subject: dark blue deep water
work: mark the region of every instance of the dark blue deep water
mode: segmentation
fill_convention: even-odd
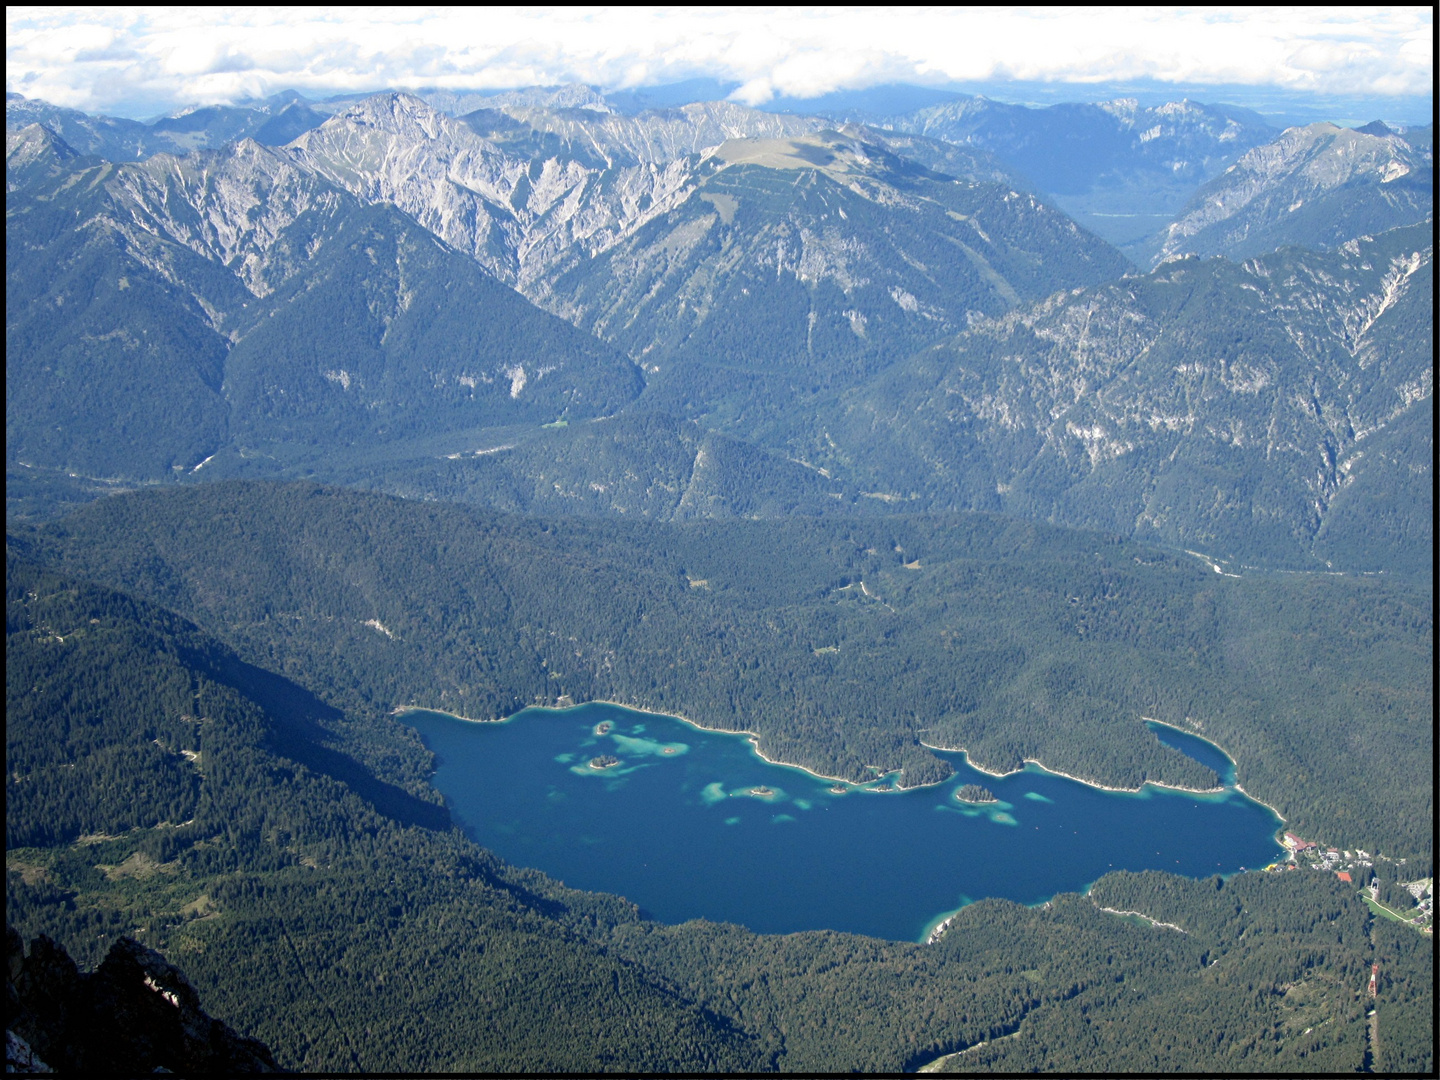
[[[957,774],[944,784],[905,792],[874,792],[819,779],[800,769],[763,762],[744,736],[700,730],[675,719],[597,703],[564,710],[529,709],[502,723],[475,723],[420,709],[404,714],[439,758],[434,781],[471,837],[513,863],[540,869],[572,887],[624,895],[652,917],[671,923],[701,917],[771,933],[826,928],[900,940],[921,940],[938,919],[974,900],[994,896],[1035,904],[1063,891],[1081,891],[1110,869],[1159,869],[1196,877],[1262,867],[1283,854],[1273,838],[1280,821],[1270,810],[1234,790],[1199,795],[1146,786],[1139,794],[1104,791],[1031,766],[1001,779],[969,768],[962,753],[946,754]],[[1229,762],[1213,745],[1157,724],[1158,737],[1228,774]],[[986,786],[1001,801],[979,806],[957,802],[955,790],[971,781]],[[589,761],[607,755],[619,763],[597,770]]]

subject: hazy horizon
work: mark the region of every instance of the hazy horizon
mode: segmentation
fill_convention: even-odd
[[[1137,97],[1143,105],[1184,98],[1250,108],[1278,125],[1313,121],[1426,123],[1433,107],[1430,9],[1208,9],[964,10],[654,9],[488,10],[483,17],[447,9],[209,9],[203,12],[13,7],[7,10],[7,92],[91,112],[146,120],[186,109],[263,99],[291,89],[312,100],[398,89],[480,93],[581,83],[633,102],[706,82],[729,100],[775,111],[834,95],[858,95],[898,86],[1033,105]]]

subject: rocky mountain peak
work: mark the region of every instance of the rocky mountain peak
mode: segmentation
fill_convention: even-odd
[[[7,1049],[27,1059],[31,1070],[94,1075],[133,1075],[154,1072],[201,1074],[271,1073],[281,1071],[267,1047],[256,1040],[242,1036],[201,1010],[197,993],[184,974],[160,954],[125,936],[117,940],[95,973],[82,973],[62,947],[43,935],[33,941],[28,957],[17,931],[7,926]]]
[[[62,170],[79,155],[68,143],[42,124],[32,123],[17,130],[6,130],[7,191],[11,191],[40,177],[51,175]]]
[[[1357,173],[1397,158],[1411,148],[1394,133],[1375,134],[1344,128],[1329,122],[1318,123],[1289,128],[1276,140],[1248,151],[1227,172],[1273,173],[1289,168],[1303,168],[1312,176],[1332,176],[1332,183],[1343,183]]]
[[[333,210],[340,193],[297,163],[288,151],[265,146],[246,138],[227,148],[181,156],[160,153],[143,162],[119,166],[105,184],[124,211],[113,216],[114,225],[142,249],[151,237],[163,236],[232,269],[251,293],[265,296],[278,282],[266,279],[262,257],[283,231],[308,210]]]
[[[1097,108],[1109,114],[1126,126],[1133,126],[1140,108],[1138,100],[1134,98],[1122,98],[1106,102],[1097,103]]]
[[[1389,130],[1365,132],[1323,122],[1287,129],[1277,139],[1249,150],[1223,173],[1200,190],[1166,230],[1159,244],[1157,262],[1187,251],[1245,257],[1287,243],[1329,248],[1359,235],[1376,233],[1422,219],[1433,204],[1432,167],[1429,157]]]
[[[1378,119],[1367,124],[1352,129],[1363,134],[1377,136],[1386,136],[1398,133]]]
[[[6,155],[8,160],[19,156],[21,164],[30,156],[44,149],[53,149],[62,146],[72,157],[75,152],[56,135],[42,124],[36,122],[17,129],[6,129]]]
[[[422,134],[431,140],[438,136],[448,118],[419,97],[403,92],[387,92],[368,97],[335,114],[328,123],[348,123],[354,125],[373,127],[393,134]]]

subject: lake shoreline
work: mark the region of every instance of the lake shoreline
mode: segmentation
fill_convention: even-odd
[[[1147,786],[1194,795],[1210,795],[1219,794],[1231,789],[1223,785],[1208,789],[1196,789],[1149,780],[1137,788],[1119,788],[1084,779],[1049,767],[1037,759],[1024,758],[1025,765],[1033,764],[1049,774],[1063,777],[1096,789],[1114,793],[1139,794]],[[966,754],[966,764],[980,773],[998,778],[1004,778],[1025,771],[1024,767],[1008,772],[994,772],[975,763],[964,748],[953,750],[920,741],[922,745],[933,750]],[[1238,774],[1238,762],[1226,751],[1208,738],[1166,722],[1141,716],[1142,721],[1161,725],[1202,740],[1226,757],[1234,771]],[[1274,815],[1280,824],[1275,831],[1277,835],[1288,821],[1282,813],[1272,805],[1250,794],[1239,782],[1238,776],[1232,788],[1250,801],[1264,807]]]
[[[429,706],[411,705],[400,706],[391,711],[391,716],[399,716],[412,711],[434,712],[470,723],[481,724],[507,723],[528,709],[539,709],[550,712],[566,712],[596,704],[613,706],[637,713],[676,720],[700,731],[744,737],[750,742],[754,754],[767,764],[798,770],[818,779],[843,784],[861,791],[863,786],[843,777],[822,774],[804,766],[767,757],[759,747],[760,734],[746,729],[731,729],[711,728],[683,716],[606,699],[592,699],[587,701],[565,706],[531,705],[508,717],[487,720],[470,718]],[[897,790],[915,790],[930,784]]]
[[[1252,801],[1265,807],[1273,813],[1283,825],[1288,821],[1274,806],[1252,795],[1243,788],[1238,779],[1238,761],[1222,747],[1206,736],[1179,726],[1154,718],[1141,716],[1142,721],[1159,725],[1203,741],[1214,748],[1230,762],[1232,773],[1235,777],[1234,789]]]
[[[1287,819],[1274,807],[1270,804],[1250,794],[1237,782],[1234,788],[1247,798],[1256,803],[1267,808],[1278,818],[1282,825],[1287,824]]]
[[[949,753],[964,753],[969,767],[988,776],[1003,779],[1026,771],[1025,766],[1033,764],[1046,773],[1073,781],[1092,788],[1113,793],[1138,794],[1147,786],[1171,790],[1188,794],[1207,795],[1222,793],[1228,790],[1223,785],[1208,789],[1195,789],[1146,779],[1138,788],[1115,787],[1067,773],[1046,765],[1037,759],[1024,758],[1022,767],[1008,772],[990,770],[979,765],[970,758],[968,750],[964,747],[952,748],[933,745],[920,740],[920,744],[929,749]]]
[[[564,712],[594,704],[609,705],[637,713],[674,719],[700,731],[746,737],[754,754],[768,764],[798,770],[821,780],[844,784],[856,790],[867,790],[865,786],[841,777],[819,773],[805,766],[768,757],[761,750],[759,733],[744,729],[711,728],[684,716],[607,699],[592,699],[588,701],[565,706],[530,705],[507,717],[488,719],[475,719],[430,706],[406,705],[396,707],[389,715],[399,716],[412,711],[436,712],[468,723],[483,724],[507,723],[528,709],[540,709],[551,712]],[[1136,788],[1114,787],[1055,769],[1036,759],[1024,758],[1022,767],[1008,772],[988,770],[970,759],[968,749],[937,746],[920,739],[919,744],[929,749],[949,753],[965,753],[968,766],[985,775],[1002,779],[1024,771],[1026,765],[1033,764],[1048,774],[1061,777],[1095,789],[1113,793],[1138,794],[1148,786],[1195,795],[1214,795],[1230,790],[1223,785],[1208,789],[1195,789],[1148,779]],[[1233,788],[1252,801],[1269,809],[1283,824],[1287,820],[1274,807],[1248,794],[1237,782]],[[918,790],[947,783],[948,779],[892,789],[899,792]],[[1151,718],[1141,717],[1142,721],[1159,723],[1185,734],[1195,733]],[[1215,747],[1237,768],[1234,759],[1220,747]]]
[[[655,905],[653,917],[662,922],[682,921],[696,917],[719,918],[751,925],[750,920],[759,918],[760,933],[790,933],[808,929],[830,928],[879,937],[886,940],[910,942],[922,946],[935,943],[954,925],[961,910],[972,902],[971,897],[1000,896],[1026,906],[1044,905],[1061,892],[1087,892],[1093,881],[1116,867],[1151,866],[1186,876],[1199,877],[1239,864],[1260,865],[1266,860],[1247,846],[1232,855],[1230,836],[1211,832],[1207,816],[1188,817],[1194,812],[1189,806],[1206,804],[1219,809],[1226,801],[1229,788],[1211,789],[1220,799],[1206,798],[1204,792],[1178,790],[1191,797],[1187,799],[1145,801],[1145,795],[1139,800],[1109,800],[1102,796],[1112,794],[1136,795],[1145,785],[1132,789],[1099,784],[1047,767],[1040,761],[1027,758],[1021,768],[1007,772],[994,772],[974,766],[976,774],[969,774],[963,766],[963,756],[958,760],[951,759],[958,776],[952,776],[945,792],[927,799],[876,800],[874,810],[886,822],[893,820],[905,830],[882,841],[881,848],[888,856],[899,850],[910,851],[922,836],[925,840],[920,862],[926,864],[923,879],[909,882],[913,887],[906,890],[911,904],[923,911],[928,908],[927,917],[915,920],[904,904],[894,904],[883,889],[868,901],[869,908],[853,899],[840,902],[828,895],[817,896],[805,908],[817,922],[809,922],[805,916],[787,912],[778,926],[766,921],[778,917],[772,912],[759,917],[745,908],[746,898],[740,895],[732,896],[726,887],[716,884],[711,891],[732,909],[717,907],[718,915],[702,906],[694,911],[696,900],[664,876],[670,871],[658,871],[653,856],[642,871],[643,852],[633,855],[634,872],[675,909],[671,911]],[[638,737],[645,731],[644,741],[669,738],[677,748],[690,740],[675,729],[666,727],[667,722],[676,723],[703,734],[723,734],[745,738],[746,746],[720,740],[694,740],[693,752],[713,753],[715,765],[704,765],[713,758],[705,758],[696,766],[700,771],[695,773],[665,774],[670,780],[657,780],[661,773],[643,773],[640,780],[651,780],[650,786],[633,787],[638,782],[634,777],[624,783],[632,786],[606,787],[600,798],[620,800],[617,804],[624,826],[625,848],[628,852],[653,816],[653,806],[646,802],[639,817],[634,817],[635,809],[624,802],[627,797],[633,801],[637,790],[645,794],[661,791],[653,785],[658,782],[662,788],[679,780],[682,805],[692,809],[675,809],[675,815],[710,813],[703,808],[712,806],[715,800],[706,796],[715,784],[708,785],[696,801],[695,788],[710,778],[709,771],[723,761],[725,771],[716,775],[751,777],[747,789],[722,792],[731,796],[751,796],[739,802],[769,802],[772,791],[783,801],[792,797],[805,810],[813,808],[807,800],[815,801],[815,810],[827,810],[832,813],[808,818],[800,815],[826,844],[833,846],[836,828],[848,838],[844,823],[864,822],[859,833],[868,836],[875,823],[870,814],[851,800],[814,799],[806,790],[808,786],[794,777],[794,787],[787,795],[771,778],[758,785],[754,783],[753,771],[768,766],[793,769],[828,787],[837,794],[865,789],[833,777],[827,777],[805,767],[773,760],[760,751],[758,734],[752,731],[709,728],[688,718],[659,710],[642,708],[609,699],[599,699],[579,704],[529,706],[501,719],[476,719],[418,705],[406,705],[394,710],[395,714],[406,718],[423,733],[425,741],[439,756],[440,776],[447,777],[446,797],[458,800],[456,806],[465,806],[467,798],[477,806],[490,806],[489,814],[495,814],[493,783],[487,782],[476,787],[463,779],[465,769],[494,769],[496,749],[476,751],[474,746],[487,740],[461,726],[473,724],[505,724],[531,709],[551,715],[548,723],[536,716],[532,724],[519,724],[512,728],[497,728],[493,735],[500,742],[495,745],[506,748],[543,747],[545,753],[536,759],[546,782],[551,785],[548,795],[543,788],[538,789],[547,802],[529,793],[532,802],[539,801],[534,820],[551,820],[545,815],[556,815],[555,821],[567,820],[564,799],[554,795],[556,790],[567,791],[568,777],[552,781],[544,770],[552,759],[571,766],[568,772],[594,775],[602,771],[595,766],[606,759],[602,752],[608,741],[590,737],[601,734],[601,728],[611,724],[619,732],[631,732]],[[1056,848],[1054,831],[1031,835],[1028,828],[1024,837],[1019,837],[1021,848],[1047,854],[1010,864],[1015,858],[1015,837],[1003,836],[985,826],[982,812],[979,824],[961,824],[953,816],[926,813],[937,800],[946,804],[932,809],[954,809],[954,802],[943,797],[968,777],[975,783],[982,777],[1012,777],[1014,773],[1028,771],[1033,775],[1021,782],[1015,791],[1047,791],[1053,798],[1039,798],[1039,803],[1068,802],[1095,808],[1095,813],[1105,820],[1129,823],[1143,830],[1164,822],[1170,822],[1166,836],[1186,836],[1192,820],[1200,827],[1195,833],[1200,846],[1211,845],[1215,854],[1194,855],[1198,848],[1187,839],[1173,854],[1181,854],[1186,865],[1168,866],[1170,851],[1163,860],[1152,860],[1149,850],[1128,851],[1134,845],[1112,840],[1104,830],[1076,841],[1076,852],[1060,855],[1070,850],[1068,843]],[[603,817],[597,808],[588,805],[596,796],[588,786],[570,793],[584,813],[574,823],[553,829],[555,836],[569,839],[561,840],[525,835],[517,842],[513,837],[515,822],[491,836],[472,836],[483,844],[493,842],[496,851],[517,865],[532,865],[570,882],[573,874],[590,874],[579,887],[627,895],[628,882],[618,877],[612,881],[605,875],[618,874],[613,860],[606,858],[597,861],[604,865],[597,869],[596,844],[609,842],[615,838],[594,831],[594,823]],[[745,851],[751,851],[750,839],[756,841],[755,851],[774,851],[789,858],[786,836],[793,836],[795,827],[788,824],[784,833],[768,833],[769,824],[796,821],[795,817],[774,813],[775,807],[757,816],[746,816],[744,823],[745,829],[762,831],[753,835],[746,833]],[[1251,823],[1235,835],[1236,841],[1253,846],[1271,859],[1272,838],[1262,841],[1257,837],[1271,831],[1279,817],[1269,808],[1247,798],[1243,821]],[[694,822],[684,833],[687,843],[694,843],[697,836],[708,837],[728,852],[741,837],[720,827],[722,814]],[[927,864],[932,860],[936,842],[950,842],[959,835],[968,854],[964,866],[948,867],[936,877],[936,868]],[[1034,809],[1038,828],[1052,829],[1058,823],[1068,832],[1073,824],[1064,818],[1064,812],[1049,806],[1032,807],[1026,802],[1025,809]],[[606,712],[575,713],[586,705],[596,705],[629,712],[629,718]],[[1091,846],[1102,853],[1097,861],[1086,858]],[[891,784],[894,779],[893,773],[888,779],[877,779],[871,784]],[[590,761],[590,768],[577,768],[572,761]],[[740,824],[739,817],[723,821],[724,827]],[[1246,840],[1243,834],[1252,828],[1256,841]],[[1073,787],[1052,784],[1052,780],[1068,781]],[[916,868],[907,862],[903,872],[912,873]],[[1160,848],[1162,839],[1158,833],[1153,847]],[[710,871],[706,868],[694,872],[702,877]],[[476,821],[488,820],[483,813],[477,813]],[[1009,807],[1002,796],[995,801]],[[501,817],[518,811],[500,811]],[[913,814],[920,814],[924,820],[914,820]],[[467,820],[463,811],[457,811],[462,820]],[[507,837],[514,849],[506,849]],[[720,836],[711,836],[708,830],[714,830]],[[509,807],[512,803],[502,801],[501,805]],[[1015,824],[1007,819],[999,824]],[[553,867],[547,858],[555,859]],[[1109,846],[1117,850],[1109,854]],[[546,845],[556,848],[552,853]],[[937,827],[941,830],[931,837]]]

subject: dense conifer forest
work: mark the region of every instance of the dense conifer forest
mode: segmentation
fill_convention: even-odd
[[[47,931],[85,964],[95,964],[118,934],[129,933],[183,967],[213,1015],[266,1043],[285,1067],[330,1071],[553,1069],[892,1071],[933,1063],[956,1069],[1079,1069],[1101,1049],[1127,1069],[1236,1071],[1429,1070],[1433,964],[1429,947],[1412,929],[1370,920],[1362,902],[1331,875],[1297,872],[1195,882],[1158,874],[1108,874],[1087,896],[1063,895],[1037,909],[990,900],[964,908],[933,947],[822,932],[767,937],[719,923],[653,924],[622,899],[567,890],[538,872],[509,867],[465,839],[423,782],[424,750],[324,700],[354,693],[319,692],[247,661],[194,624],[146,601],[39,566],[34,536],[11,543],[7,579],[7,920],[26,936]],[[109,768],[112,782],[139,794],[128,806],[66,773]],[[1377,1005],[1381,1035],[1370,1059],[1364,1012]],[[1370,963],[1384,971],[1378,1002],[1362,994]],[[37,730],[65,732],[47,745]]]
[[[1214,740],[1237,761],[1240,785],[1278,810],[1292,828],[1346,846],[1428,858],[1432,809],[1427,747],[1431,739],[1431,611],[1428,590],[1379,578],[1215,574],[1204,562],[1106,538],[992,516],[662,524],[521,518],[304,485],[218,484],[110,499],[16,541],[57,567],[135,592],[199,622],[253,664],[282,672],[375,731],[377,761],[406,739],[384,715],[403,705],[425,705],[484,720],[507,716],[530,704],[607,699],[684,716],[710,728],[755,731],[767,757],[858,780],[868,764],[900,771],[907,787],[943,779],[950,769],[926,747],[967,748],[973,762],[994,772],[1018,769],[1026,758],[1110,786],[1137,787],[1147,779],[1201,790],[1217,785],[1214,772],[1158,741],[1141,717],[1160,719]]]

